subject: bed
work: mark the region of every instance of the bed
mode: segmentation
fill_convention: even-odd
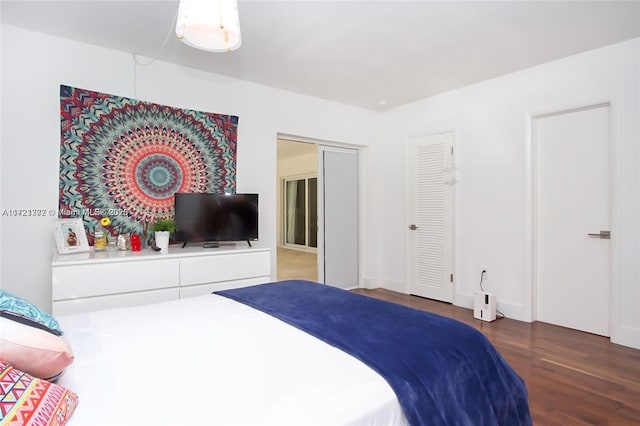
[[[152,305],[61,316],[57,317],[76,358],[57,383],[76,392],[80,401],[68,425],[331,425],[478,424],[531,425],[525,385],[480,332],[456,321],[303,280],[266,284]]]

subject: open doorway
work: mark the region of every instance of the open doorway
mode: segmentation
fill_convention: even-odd
[[[277,266],[277,279],[305,279],[347,289],[359,287],[359,147],[289,138],[280,135],[277,141],[277,233],[278,237]]]
[[[318,281],[317,250],[318,225],[317,198],[318,161],[316,144],[278,138],[277,143],[277,227],[278,242],[277,255],[277,280],[298,279]]]

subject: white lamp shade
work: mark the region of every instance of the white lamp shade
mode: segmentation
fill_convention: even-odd
[[[192,47],[212,52],[222,52],[231,51],[240,47],[241,41],[237,0],[180,0],[179,8],[176,26],[176,35],[184,43]]]

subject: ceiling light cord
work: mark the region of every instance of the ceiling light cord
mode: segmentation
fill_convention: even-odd
[[[168,42],[170,37],[173,32],[177,19],[178,11],[176,11],[171,23],[170,27],[164,40],[158,52],[151,60],[147,62],[143,62],[139,61],[135,52],[132,53],[133,59],[136,64],[145,66],[149,65],[155,61],[158,57]]]
[[[143,62],[139,61],[135,52],[132,52],[133,66],[133,88],[134,98],[137,99],[137,65],[147,66],[153,63],[164,49],[172,33],[177,20],[178,11],[176,11],[171,24],[164,41],[161,46],[158,52],[151,60],[147,62]]]

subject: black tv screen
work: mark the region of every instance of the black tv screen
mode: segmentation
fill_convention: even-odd
[[[251,241],[258,239],[258,194],[224,194],[202,193],[175,193],[175,222],[178,229],[176,233],[176,240],[183,242]]]

